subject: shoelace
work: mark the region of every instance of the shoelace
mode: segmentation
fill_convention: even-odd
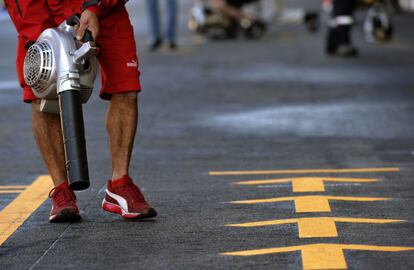
[[[67,203],[69,201],[71,201],[75,199],[74,195],[68,189],[60,187],[54,187],[49,193],[49,198],[52,198],[55,203],[58,207],[63,205]]]

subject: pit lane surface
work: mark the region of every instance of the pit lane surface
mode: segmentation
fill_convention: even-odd
[[[151,54],[144,51],[143,33],[146,28],[142,4],[132,4],[132,10],[141,56],[144,90],[140,97],[140,124],[132,168],[132,175],[144,190],[146,197],[159,212],[159,218],[145,222],[129,222],[101,211],[100,206],[110,169],[104,123],[106,104],[96,97],[85,106],[86,129],[92,185],[89,190],[77,194],[84,221],[73,224],[48,224],[47,219],[51,204],[47,199],[47,176],[31,134],[30,107],[21,103],[14,73],[14,56],[15,36],[11,24],[6,22],[0,24],[2,56],[0,62],[0,227],[3,239],[0,249],[0,269],[155,269],[414,269],[413,189],[414,131],[414,54],[412,50],[414,42],[410,27],[414,22],[414,16],[403,15],[396,18],[397,30],[395,40],[387,45],[373,45],[364,43],[359,29],[355,31],[357,44],[361,50],[361,58],[348,60],[328,58],[323,55],[323,33],[311,35],[299,26],[275,28],[263,40],[256,42],[241,40],[237,42],[205,43],[194,40],[184,29],[184,15],[181,22],[183,47],[176,53]],[[183,11],[189,6],[184,2]]]

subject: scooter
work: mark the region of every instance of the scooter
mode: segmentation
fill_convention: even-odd
[[[223,15],[216,12],[205,2],[198,3],[191,9],[188,24],[190,31],[199,34],[204,35],[209,39],[217,40],[232,39],[237,38],[241,31],[247,39],[258,39],[262,37],[266,30],[266,26],[264,22],[258,20],[251,22],[243,21],[238,21]]]
[[[190,12],[190,16],[188,22],[188,28],[193,32],[205,36],[210,39],[227,39],[236,38],[241,31],[247,39],[258,39],[262,37],[266,31],[267,25],[261,20],[252,23],[238,22],[232,19],[217,13],[208,5],[207,1],[198,1],[193,7]],[[279,25],[299,24],[303,24],[309,32],[314,33],[318,31],[320,27],[320,19],[319,12],[315,11],[307,11],[301,8],[298,9],[286,8],[281,0],[276,1],[268,1],[264,3],[258,2],[246,5],[247,9],[255,13],[259,13],[261,17],[268,17],[263,21],[275,23]]]
[[[87,157],[82,104],[88,101],[92,92],[98,68],[96,57],[97,49],[90,30],[85,32],[82,42],[77,41],[74,26],[79,24],[79,15],[75,14],[56,28],[50,28],[43,31],[35,43],[29,47],[24,63],[24,77],[27,84],[32,88],[33,92],[40,100],[40,112],[60,114],[61,121],[67,173],[71,190],[83,190],[90,187]]]
[[[363,25],[366,40],[369,42],[382,42],[380,43],[388,42],[392,39],[393,35],[393,30],[394,28],[389,15],[386,9],[386,0],[378,0],[372,4],[368,11],[364,21],[364,27]]]

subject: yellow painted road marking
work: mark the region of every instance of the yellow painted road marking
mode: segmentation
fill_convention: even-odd
[[[298,198],[294,200],[295,204],[295,208],[297,213],[308,212],[331,212],[330,204],[329,203],[329,199],[321,196],[303,196],[302,198]]]
[[[338,233],[334,219],[327,218],[305,219],[307,218],[298,221],[299,238],[304,238],[325,237],[338,237]]]
[[[231,201],[230,203],[237,204],[251,204],[268,203],[279,202],[294,201],[296,213],[311,212],[330,212],[331,210],[329,203],[329,200],[352,201],[359,201],[364,202],[375,201],[379,201],[390,200],[390,198],[363,197],[357,197],[335,196],[310,195],[308,196],[298,196],[282,197],[262,199],[248,200]]]
[[[272,184],[287,183],[292,182],[292,188],[293,192],[325,192],[325,187],[324,182],[342,182],[357,183],[378,182],[378,179],[368,178],[343,178],[321,177],[301,177],[297,178],[273,179],[260,180],[242,181],[234,183],[240,185],[255,185]]]
[[[8,194],[17,193],[21,193],[25,190],[19,190],[16,189],[12,190],[0,190],[0,194]]]
[[[302,259],[303,269],[307,270],[312,269],[347,269],[347,265],[343,251],[348,250],[375,251],[391,252],[410,251],[414,250],[414,247],[386,246],[360,245],[347,244],[310,244],[306,245],[261,249],[242,251],[221,253],[221,255],[240,256],[248,256],[272,254],[288,252],[301,251]]]
[[[286,219],[282,220],[270,220],[266,221],[252,222],[236,224],[228,224],[225,226],[236,227],[255,227],[277,225],[296,223],[298,224],[299,238],[331,237],[338,237],[337,229],[335,222],[363,223],[382,224],[386,223],[390,223],[405,222],[405,220],[383,219],[355,218],[333,217],[311,217],[307,218]]]
[[[346,169],[315,169],[283,170],[264,170],[242,171],[213,171],[208,173],[211,175],[251,175],[272,174],[303,174],[326,173],[362,173],[367,172],[365,173],[382,172],[398,172],[401,170],[398,168],[348,168]]]
[[[0,186],[0,190],[5,189],[24,189],[28,187],[27,185],[16,185],[12,186],[12,185],[10,186]]]
[[[12,186],[0,186],[0,194],[9,194],[20,193],[24,191],[27,186],[25,185],[16,185]]]
[[[52,187],[53,189],[52,180],[48,175],[44,175],[40,176],[25,190],[13,201],[3,209],[1,210],[0,215],[0,245],[2,245],[24,222],[48,197],[48,193]]]

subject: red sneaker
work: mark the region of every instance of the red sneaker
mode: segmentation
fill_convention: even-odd
[[[69,187],[68,183],[65,182],[60,185],[52,189],[49,194],[49,198],[52,198],[53,203],[49,219],[49,221],[53,223],[58,222],[72,222],[77,221],[81,219],[78,208],[76,204],[76,197],[73,191]]]
[[[149,204],[145,200],[145,199],[138,186],[135,185],[132,180],[129,176],[126,175],[121,178],[114,181],[109,180],[107,186],[106,195],[102,203],[102,208],[106,211],[118,214],[125,218],[130,219],[138,219],[151,218],[157,215],[155,209],[151,208]]]

